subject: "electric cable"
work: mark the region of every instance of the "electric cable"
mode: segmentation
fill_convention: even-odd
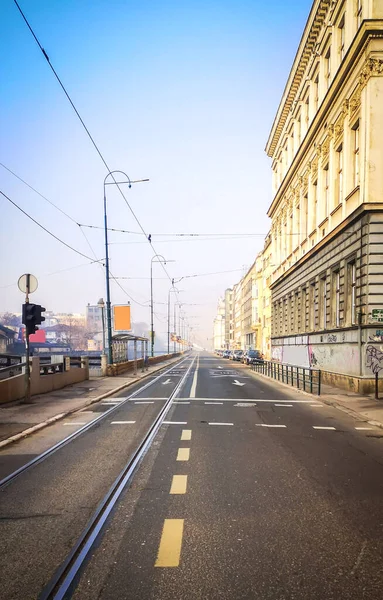
[[[152,249],[154,254],[158,254],[157,253],[151,241],[151,237],[145,231],[142,225],[131,206],[121,188],[99,148],[81,116],[54,67],[51,62],[47,53],[41,44],[35,33],[22,10],[17,0],[13,0],[16,6],[47,62],[55,77],[63,91],[74,111],[90,140],[100,158],[108,172],[111,176],[120,193],[138,225]],[[170,281],[172,280],[163,263],[161,263],[163,269]]]
[[[13,205],[33,222],[47,233],[52,237],[71,250],[90,261],[95,262],[100,262],[99,260],[95,261],[90,257],[81,252],[68,244],[54,234],[40,223],[36,220],[17,204],[8,196],[0,190],[0,194],[3,196]]]

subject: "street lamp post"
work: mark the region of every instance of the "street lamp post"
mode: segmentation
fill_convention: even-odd
[[[174,303],[174,330],[176,333],[176,306],[180,307],[179,308],[179,317],[178,330],[179,336],[181,336],[180,327],[180,317],[181,307],[185,304],[178,301]],[[174,343],[174,352],[176,352],[176,340]]]
[[[98,306],[101,310],[102,322],[102,338],[103,342],[102,347],[102,354],[105,354],[105,322],[104,315],[105,303],[103,299],[104,298],[100,298],[98,302]]]
[[[154,317],[153,294],[153,278],[152,274],[153,266],[153,262],[161,262],[165,264],[168,262],[174,262],[172,261],[168,261],[161,255],[155,254],[151,260],[150,279],[151,307],[151,357],[155,356],[154,355]],[[157,258],[159,260],[154,260]]]
[[[167,348],[168,350],[168,354],[170,354],[170,296],[171,292],[175,293],[179,293],[183,291],[182,290],[178,290],[174,285],[174,283],[172,283],[172,285],[168,293],[168,344]],[[175,328],[175,318],[174,320],[174,335],[176,331]]]
[[[110,283],[109,257],[108,246],[107,210],[106,185],[115,185],[128,184],[129,189],[133,183],[145,182],[150,180],[148,179],[139,180],[135,181],[131,181],[127,174],[119,170],[109,171],[105,178],[103,186],[104,194],[104,223],[105,245],[105,258],[106,280],[106,304],[107,326],[108,348],[108,364],[112,364],[113,360],[112,341],[112,329],[111,306]],[[121,174],[127,179],[124,181],[116,181],[114,174],[118,173]],[[106,181],[110,175],[113,177],[113,182],[108,182]]]

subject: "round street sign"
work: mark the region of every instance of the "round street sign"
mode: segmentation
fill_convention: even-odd
[[[38,282],[36,277],[34,275],[30,274],[24,274],[19,278],[18,282],[18,286],[21,292],[28,294],[36,291],[38,286]]]

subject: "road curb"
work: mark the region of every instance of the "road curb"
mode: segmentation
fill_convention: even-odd
[[[307,396],[312,397],[319,400],[325,404],[333,407],[339,410],[360,421],[383,429],[383,423],[374,420],[370,420],[365,416],[349,407],[346,407],[339,403],[335,400],[327,399],[322,395],[319,396],[291,386],[283,382],[270,378],[267,376],[257,372],[253,371],[250,368],[250,373],[254,378],[259,377],[263,378],[265,381],[274,382],[292,391],[293,390]]]
[[[80,411],[89,406],[102,400],[103,399],[115,394],[124,389],[131,386],[157,372],[161,370],[165,366],[169,366],[184,357],[178,357],[166,365],[161,366],[144,375],[144,376],[133,381],[128,382],[101,395],[86,401],[81,407],[77,407],[49,418],[46,420],[20,432],[4,440],[0,441],[0,449],[1,449],[30,435],[70,415]]]

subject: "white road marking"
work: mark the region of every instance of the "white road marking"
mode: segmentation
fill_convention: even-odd
[[[153,401],[156,400],[168,400],[168,397],[151,397],[145,398],[139,397],[136,399],[142,401],[149,400]]]
[[[181,422],[167,421],[163,421],[162,425],[172,425],[170,424],[179,425],[185,425],[188,423],[186,422]]]
[[[373,428],[371,427],[355,427],[355,430],[361,430],[359,431],[369,430],[373,430]]]
[[[134,424],[137,422],[135,421],[115,421],[111,422],[111,425],[117,425],[130,424]]]
[[[152,404],[155,402],[151,401],[135,401],[134,404]]]
[[[248,402],[248,398],[241,399],[235,398],[215,398],[199,397],[191,399],[198,402],[203,401],[212,401],[233,402]],[[312,403],[312,400],[278,400],[279,403],[308,404]],[[252,401],[257,403],[261,402],[274,404],[276,401],[275,399],[253,398]],[[189,400],[192,398],[178,398],[178,400]]]
[[[66,426],[69,425],[73,425],[75,426],[80,425],[84,425],[87,423],[85,422],[66,422],[62,424]]]
[[[162,385],[166,385],[170,383],[173,383],[171,379],[168,378],[166,381],[162,382]]]
[[[256,426],[272,428],[286,428],[286,425],[274,424],[263,424],[265,423],[258,424],[257,422]]]
[[[174,401],[173,404],[190,404],[190,402],[188,401],[184,401],[178,402],[180,401]]]
[[[223,402],[204,402],[205,405],[223,405]]]
[[[336,430],[336,428],[331,426],[313,426],[314,429],[319,430]]]
[[[324,407],[324,405],[322,404],[310,404],[311,407]]]
[[[241,386],[241,387],[245,385],[245,383],[243,383],[239,382],[236,378],[233,383],[233,385]]]
[[[277,404],[278,403],[274,404],[274,406],[279,407],[293,407],[293,404],[287,404],[279,403]]]
[[[119,404],[119,403],[114,401],[110,402],[106,401],[101,403],[103,405],[110,406],[114,406]]]
[[[231,423],[215,422],[210,422],[207,424],[211,425],[228,426],[233,426],[234,424],[235,423]]]
[[[196,394],[196,389],[198,376],[199,360],[199,355],[198,353],[197,363],[194,374],[193,379],[192,385],[190,393],[190,398],[195,398]]]

